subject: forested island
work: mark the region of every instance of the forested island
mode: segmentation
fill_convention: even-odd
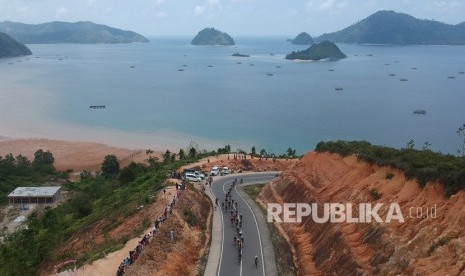
[[[235,43],[232,37],[228,34],[224,32],[222,32],[213,28],[206,28],[202,30],[194,37],[194,38],[191,43],[193,45],[226,45],[224,46],[231,45],[235,45]]]
[[[25,45],[15,40],[8,35],[4,33],[0,32],[0,58],[13,57],[28,55],[31,55],[32,53]]]
[[[307,49],[302,51],[294,51],[286,56],[286,59],[295,60],[320,60],[324,59],[335,60],[346,58],[346,55],[342,53],[335,43],[328,41],[322,41],[324,42],[314,44]]]
[[[456,25],[452,25],[432,20],[420,19],[415,18],[407,14],[390,11],[379,11],[366,18],[342,30],[336,32],[324,34],[316,38],[317,41],[329,40],[338,43],[384,44],[407,45],[465,45],[465,22]]]
[[[121,43],[148,42],[147,38],[135,32],[123,30],[87,21],[73,23],[57,21],[39,24],[27,24],[8,21],[0,22],[0,31],[6,33],[20,42],[26,44],[41,44],[64,43],[70,43],[93,44],[99,43],[114,44]]]

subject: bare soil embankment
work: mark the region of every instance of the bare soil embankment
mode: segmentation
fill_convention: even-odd
[[[300,275],[463,275],[465,264],[465,213],[462,208],[465,204],[465,193],[462,191],[448,198],[444,196],[444,186],[438,183],[429,183],[422,189],[415,180],[408,180],[401,171],[386,167],[380,167],[361,162],[354,156],[343,158],[335,154],[311,152],[305,156],[290,170],[285,171],[281,176],[263,189],[258,198],[262,204],[271,203],[318,203],[321,207],[318,212],[321,218],[323,203],[353,203],[354,217],[359,216],[358,203],[384,203],[379,212],[384,220],[391,202],[399,203],[405,222],[401,223],[395,220],[389,223],[316,223],[309,217],[303,219],[302,223],[274,223],[292,247],[293,259]],[[436,216],[432,217],[431,208],[436,207]],[[423,213],[417,216],[417,208]],[[410,210],[414,211],[410,218]]]

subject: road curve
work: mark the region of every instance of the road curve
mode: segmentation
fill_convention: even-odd
[[[242,233],[245,238],[243,250],[243,258],[239,263],[238,250],[233,243],[233,238],[235,234],[235,227],[230,224],[230,211],[222,210],[219,208],[221,214],[222,232],[222,241],[220,253],[220,259],[217,274],[219,276],[239,275],[250,276],[258,275],[265,276],[265,270],[263,252],[263,248],[261,242],[260,234],[255,216],[252,210],[248,204],[237,191],[234,187],[231,192],[232,198],[238,202],[238,212],[243,215]],[[233,175],[219,178],[212,183],[212,192],[215,197],[218,198],[221,206],[221,202],[225,200],[226,195],[234,180],[237,179],[237,185],[241,185],[240,180],[242,178],[242,185],[257,183],[266,183],[272,180],[278,174],[275,172],[263,173]],[[254,256],[259,256],[259,262],[258,268],[255,267],[254,261]]]

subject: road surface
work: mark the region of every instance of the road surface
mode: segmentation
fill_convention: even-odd
[[[248,276],[265,276],[265,269],[263,265],[263,252],[260,235],[255,217],[250,207],[242,197],[237,192],[235,187],[231,193],[234,200],[238,202],[238,212],[243,215],[242,231],[245,239],[244,242],[242,261],[239,261],[237,248],[233,243],[233,238],[236,232],[235,226],[233,227],[230,222],[230,211],[222,210],[221,213],[223,228],[222,235],[223,235],[221,252],[220,253],[220,262],[218,272],[218,276],[227,276],[231,275]],[[267,174],[233,175],[221,178],[213,182],[212,187],[212,191],[215,197],[219,199],[221,210],[221,202],[224,202],[226,195],[234,180],[237,179],[237,185],[243,185],[253,183],[267,183],[276,176],[276,173],[265,173]],[[258,268],[255,267],[254,260],[255,255],[259,257],[259,263]],[[239,183],[242,177],[243,183]]]

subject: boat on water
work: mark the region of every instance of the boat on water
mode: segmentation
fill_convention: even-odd
[[[389,76],[395,76],[395,74],[390,73]]]
[[[409,80],[405,78],[401,78],[400,81],[407,81]]]
[[[415,110],[413,113],[417,115],[425,115],[426,113],[426,111],[424,110]]]
[[[336,87],[335,90],[338,91],[342,91],[343,89],[343,87]]]
[[[267,76],[273,76],[273,74],[271,73],[267,73]]]
[[[178,69],[178,71],[184,71],[184,69]]]
[[[91,109],[104,109],[107,107],[104,105],[93,105],[89,106]]]
[[[231,55],[235,57],[250,57],[250,55],[245,54],[241,54],[238,52],[235,53]]]
[[[448,76],[449,79],[455,79],[455,76]]]

